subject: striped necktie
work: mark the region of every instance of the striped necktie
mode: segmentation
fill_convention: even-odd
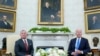
[[[26,50],[27,52],[28,50],[28,44],[24,38],[24,43]]]

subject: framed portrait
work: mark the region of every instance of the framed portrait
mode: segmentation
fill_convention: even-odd
[[[41,25],[41,24],[44,25],[63,25],[64,21],[63,14],[63,0],[37,0],[39,1],[39,4],[38,8],[39,6],[38,15],[38,24]]]
[[[16,16],[16,12],[14,11],[1,10],[0,11],[0,31],[3,32],[14,32],[15,30],[15,26],[16,20],[15,22]]]
[[[16,9],[17,5],[17,0],[0,0],[0,8],[12,9]]]
[[[95,32],[93,33],[100,32],[100,9],[99,11],[95,11],[85,12],[85,29],[86,33],[92,33]]]
[[[84,9],[87,10],[95,9],[100,8],[100,0],[84,0]]]

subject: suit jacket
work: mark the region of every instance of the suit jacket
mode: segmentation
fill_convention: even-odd
[[[54,15],[55,16],[56,11],[50,7],[49,8],[43,7],[41,13],[42,13],[41,16],[42,17],[41,21],[44,22],[52,22],[54,19],[51,18],[51,15]]]
[[[24,43],[22,39],[20,39],[15,42],[15,47],[14,52],[15,50],[15,56],[25,56],[27,54],[33,56],[33,50],[34,52],[33,48],[33,45],[32,40],[28,39],[27,38],[28,46],[28,50],[27,52],[24,44]]]
[[[0,21],[0,28],[3,29],[12,29],[12,25],[11,27],[10,23],[7,22],[7,26],[4,22],[5,21]]]
[[[80,44],[78,49],[84,52],[82,53],[84,54],[80,54],[77,56],[85,56],[87,53],[88,52],[90,51],[90,47],[87,39],[83,38],[81,38]],[[75,47],[76,39],[78,38],[75,38],[71,40],[68,48],[68,52],[69,56],[73,56],[70,54],[75,51]]]

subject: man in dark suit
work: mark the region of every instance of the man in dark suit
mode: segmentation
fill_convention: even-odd
[[[27,32],[24,30],[23,29],[20,33],[21,39],[17,40],[15,43],[15,47],[14,52],[15,50],[15,56],[33,56],[33,50],[34,52],[33,47],[33,45],[32,40],[28,39],[27,38]]]
[[[0,22],[0,28],[3,29],[12,29],[12,28],[11,24],[7,21],[7,16],[5,15],[3,15],[3,17],[1,21]]]
[[[44,22],[53,22],[55,18],[55,10],[50,6],[49,2],[45,2],[45,5],[42,9],[41,14],[42,12],[41,17],[42,17],[41,21]]]
[[[82,30],[81,29],[77,29],[76,32],[76,38],[72,39],[69,44],[68,50],[68,54],[70,54],[67,56],[86,56],[86,54],[90,51],[90,47],[87,39],[83,38],[82,35]]]

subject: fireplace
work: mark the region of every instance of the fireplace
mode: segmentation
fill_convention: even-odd
[[[45,48],[43,49],[48,48],[51,47],[49,48],[56,47],[61,48],[65,50],[66,52],[69,44],[70,39],[75,35],[72,33],[45,33],[41,32],[43,33],[30,33],[28,34],[30,39],[32,39],[33,43],[34,51],[34,55],[36,53],[36,49],[41,48]]]
[[[40,49],[44,49],[45,50],[51,48],[56,48],[64,50],[64,47],[62,46],[37,46],[36,50]]]

